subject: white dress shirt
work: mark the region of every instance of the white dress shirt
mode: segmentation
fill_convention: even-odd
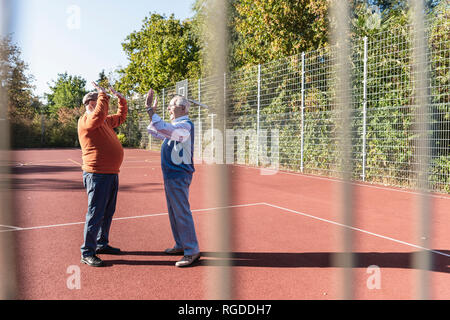
[[[190,137],[191,127],[189,123],[189,118],[187,115],[179,117],[175,119],[170,123],[168,123],[161,119],[157,114],[153,114],[150,125],[147,128],[148,133],[154,137],[161,140],[168,139],[174,141],[180,142],[184,142]]]

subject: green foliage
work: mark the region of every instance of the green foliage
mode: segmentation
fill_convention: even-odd
[[[434,146],[438,151],[436,155],[440,156],[444,155],[443,151],[450,149],[450,142],[448,138],[450,130],[450,97],[449,93],[450,81],[450,69],[449,64],[450,58],[450,54],[449,50],[443,50],[442,43],[450,43],[450,10],[447,4],[443,2],[436,8],[432,22],[430,37],[430,44],[433,61],[431,68],[433,81],[431,93],[432,101],[432,110],[433,114],[432,121],[433,136]]]
[[[47,108],[49,113],[55,115],[59,109],[64,107],[73,109],[78,108],[82,105],[82,100],[87,91],[85,90],[86,80],[79,76],[72,76],[66,72],[63,74],[58,74],[58,77],[56,81],[53,81],[53,86],[50,86],[51,93],[46,94],[48,104]]]
[[[84,107],[82,106],[77,108],[61,107],[57,112],[56,117],[50,117],[45,132],[46,136],[45,138],[45,142],[47,146],[58,147],[75,147],[79,146],[78,137],[77,127],[79,118],[84,112]]]
[[[120,142],[123,146],[126,146],[127,144],[127,138],[125,134],[124,133],[121,133],[117,134],[117,137]]]
[[[33,77],[27,74],[28,65],[20,58],[21,53],[20,49],[17,45],[13,43],[11,37],[9,36],[0,39],[0,80],[1,91],[6,93],[8,97],[7,108],[10,119],[21,117],[32,119],[37,111],[38,113],[41,105],[38,99],[33,93],[34,86],[32,85]]]
[[[200,77],[199,52],[200,49],[193,31],[191,20],[182,21],[175,19],[172,14],[169,18],[155,13],[145,18],[141,30],[131,33],[122,45],[125,52],[129,60],[128,66],[118,72],[123,76],[119,81],[119,89],[124,92],[135,92],[143,94],[147,92],[150,87],[158,91],[167,86],[172,85],[177,81],[191,77]]]
[[[237,67],[249,64],[257,64],[321,47],[327,43],[328,29],[328,20],[327,16],[329,1],[325,0],[304,0],[296,1],[274,0],[242,0],[234,3],[237,14],[233,22],[238,35],[233,54]]]
[[[41,115],[34,115],[33,118],[23,117],[15,117],[10,120],[11,139],[10,144],[11,148],[30,148],[41,147],[42,145],[41,141],[42,137],[41,132]]]
[[[11,147],[16,148],[68,147],[79,147],[77,128],[77,123],[78,119],[84,111],[83,107],[75,109],[62,107],[53,115],[37,114],[31,119],[20,117],[15,118],[11,120],[11,132],[13,133],[11,139]]]
[[[363,36],[368,36],[368,91],[366,141],[366,181],[410,187],[414,187],[415,151],[417,137],[414,126],[415,108],[413,96],[414,80],[411,70],[412,62],[411,34],[409,12],[397,8],[385,9],[382,15],[373,10],[366,2],[358,7],[359,13],[353,18],[352,41],[353,67],[352,71],[353,107],[352,130],[354,170],[353,177],[359,180],[362,173],[362,138]],[[306,56],[304,128],[304,172],[317,174],[336,175],[340,158],[338,135],[340,123],[334,101],[335,89],[332,71],[334,52],[327,47],[314,51],[308,51]],[[299,88],[301,73],[299,64],[300,54],[261,65],[261,112],[260,121],[267,127],[279,130],[280,168],[300,170],[301,133],[300,92]],[[444,192],[449,191],[450,154],[448,134],[450,130],[449,87],[450,71],[448,46],[450,31],[448,6],[441,3],[432,12],[428,21],[430,57],[431,101],[430,109],[432,142],[431,150],[432,168],[430,175],[430,187],[434,190]],[[256,124],[256,68],[248,66],[232,73],[230,87],[233,93],[231,113],[233,128],[254,128]]]
[[[1,94],[7,96],[5,103],[8,108],[0,108],[0,118],[9,118],[11,137],[11,143],[12,147],[23,147],[38,146],[40,143],[40,133],[39,118],[38,114],[42,105],[33,93],[34,86],[32,84],[33,77],[27,74],[27,65],[20,57],[20,48],[12,42],[11,37],[0,38],[0,88]]]
[[[363,35],[369,35],[370,51],[377,54],[369,54],[368,61],[370,68],[367,86],[371,97],[368,102],[367,151],[367,165],[366,178],[370,181],[405,185],[412,176],[408,176],[414,171],[415,153],[415,148],[417,137],[414,126],[414,119],[415,103],[413,98],[414,80],[411,70],[412,57],[411,38],[409,23],[409,11],[392,11],[390,16],[385,17],[379,32],[374,34],[363,32]],[[443,44],[448,43],[450,29],[448,23],[449,9],[442,4],[437,6],[429,17],[431,23],[428,28],[430,36],[429,41],[431,68],[430,67],[431,91],[430,111],[431,123],[431,157],[450,157],[448,134],[450,127],[450,118],[445,118],[449,113],[448,109],[449,69],[448,65],[449,57],[448,49],[442,50]]]
[[[128,112],[126,121],[122,125],[115,129],[118,135],[118,137],[124,147],[140,147],[142,135],[141,130],[142,121],[141,116],[143,115],[139,113],[137,109],[143,106],[144,102],[140,100],[129,99],[128,104]],[[149,124],[146,122],[147,126]]]
[[[96,83],[100,86],[104,88],[108,88],[110,85],[108,78],[105,73],[105,70],[103,70],[99,73],[99,77],[96,81]]]
[[[362,37],[367,36],[369,37],[374,35],[379,32],[382,26],[382,16],[380,12],[373,7],[369,6],[367,2],[365,2],[355,6],[355,15],[352,21],[353,30],[356,36]]]
[[[441,156],[432,160],[430,174],[430,187],[434,190],[439,190],[450,194],[450,156]]]
[[[256,64],[262,64],[260,120],[279,132],[280,164],[282,168],[298,170],[300,165],[300,132],[303,124],[304,152],[304,172],[335,175],[340,157],[337,136],[340,127],[339,116],[335,109],[333,72],[334,54],[327,44],[330,25],[328,18],[329,0],[232,0],[227,2],[229,13],[228,59],[232,73],[228,78],[227,89],[231,92],[229,117],[233,122],[233,128],[256,130]],[[363,54],[362,37],[368,37],[369,46],[367,87],[369,95],[367,106],[366,161],[366,181],[408,186],[413,180],[417,136],[414,130],[414,80],[411,70],[411,37],[409,9],[406,1],[392,0],[352,0],[352,30],[353,54],[352,82],[354,114],[352,122],[353,142],[354,178],[359,179],[362,172],[362,58]],[[128,95],[143,94],[151,87],[158,91],[173,85],[179,80],[200,78],[208,69],[204,64],[204,53],[213,34],[205,26],[208,0],[196,0],[193,7],[195,15],[191,20],[182,21],[154,13],[146,17],[140,30],[130,34],[121,45],[129,60],[129,65],[119,71],[115,88]],[[48,95],[50,118],[44,122],[45,135],[43,135],[41,118],[35,112],[40,106],[32,94],[31,78],[25,74],[26,66],[20,59],[20,51],[9,40],[2,42],[1,58],[9,63],[1,65],[2,78],[8,79],[7,86],[11,93],[9,106],[12,113],[24,115],[11,121],[14,146],[76,146],[76,120],[83,110],[78,108],[85,93],[83,78],[60,74]],[[450,13],[447,1],[427,0],[429,40],[431,106],[431,152],[430,185],[433,190],[450,192],[450,142],[447,135],[450,131],[449,90],[450,73],[448,44],[450,40]],[[146,123],[135,108],[144,102],[130,99],[127,121],[116,130],[119,139],[124,146],[139,147]],[[300,105],[301,52],[307,52],[303,123]],[[107,86],[107,78],[102,70],[97,81]],[[113,113],[118,105],[112,99],[110,109]],[[214,96],[223,88],[210,88]]]

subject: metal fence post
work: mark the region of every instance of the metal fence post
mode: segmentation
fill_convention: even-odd
[[[366,134],[367,126],[367,79],[368,47],[368,40],[367,35],[364,39],[364,45],[363,68],[363,121],[362,144],[362,180],[365,181],[366,173],[366,138],[367,132]]]
[[[305,54],[306,53],[302,52],[301,79],[301,157],[300,161],[301,161],[300,167],[302,174],[304,170],[304,106],[305,106],[304,102],[305,96],[304,92],[305,88],[304,89],[305,81]]]
[[[215,152],[215,148],[214,135],[214,117],[217,115],[215,114],[209,114],[209,115],[211,118],[211,142],[213,146],[212,147],[213,153]]]
[[[223,77],[223,82],[224,80],[223,87],[223,92],[224,96],[223,105],[223,153],[222,153],[225,157],[226,153],[226,147],[227,143],[226,138],[227,116],[227,87],[226,83],[227,79],[226,72],[224,72]],[[222,162],[225,163],[226,161]]]
[[[336,21],[336,26],[332,33],[332,39],[336,45],[336,58],[334,62],[334,66],[337,81],[336,86],[336,95],[335,99],[336,107],[336,120],[340,122],[337,126],[338,152],[339,152],[338,167],[341,180],[339,183],[339,216],[344,225],[351,226],[354,224],[354,195],[353,186],[351,182],[353,170],[352,153],[352,135],[351,128],[352,124],[351,119],[352,115],[351,76],[351,52],[348,40],[350,39],[350,22],[349,24],[350,10],[348,1],[332,0],[331,19]],[[353,299],[355,286],[354,281],[354,268],[355,262],[353,252],[355,248],[354,243],[354,235],[350,229],[341,229],[338,242],[341,246],[341,253],[336,255],[334,260],[335,266],[343,266],[341,274],[341,293],[343,299]]]
[[[260,141],[260,100],[261,80],[261,66],[262,65],[258,64],[257,83],[257,159],[256,163],[258,167],[259,165],[259,155],[260,145],[259,147]]]
[[[15,225],[15,218],[13,202],[14,197],[12,193],[11,168],[6,164],[13,160],[12,154],[9,152],[10,146],[10,125],[8,117],[8,105],[9,97],[8,92],[3,85],[0,88],[0,160],[2,164],[0,167],[0,214],[1,223],[9,225]],[[18,289],[18,285],[16,281],[18,278],[16,274],[17,270],[15,249],[16,245],[16,238],[11,232],[3,234],[0,238],[0,300],[17,299]],[[0,1],[0,36],[2,39],[10,34],[12,17],[16,15],[14,6],[11,1]],[[2,84],[6,77],[2,71],[0,80]]]
[[[198,137],[199,135],[198,144],[198,154],[200,160],[202,157],[202,131],[201,112],[201,108],[202,107],[198,106]],[[201,101],[201,79],[198,79],[198,96],[197,98],[200,103]]]
[[[162,92],[162,118],[164,121],[165,109],[165,90],[163,87]]]
[[[45,115],[41,109],[41,147],[44,147],[45,141]]]
[[[424,2],[420,0],[410,0],[409,3],[412,8],[412,30],[410,31],[412,36],[412,78],[414,85],[413,97],[415,105],[414,116],[416,140],[414,153],[415,157],[417,176],[417,186],[418,192],[416,206],[417,223],[416,230],[416,240],[422,248],[429,248],[431,244],[430,238],[432,234],[433,204],[430,197],[429,186],[430,158],[430,137],[429,133],[430,129],[429,100],[429,85],[427,36],[425,28],[424,9]],[[426,250],[422,250],[415,253],[413,259],[413,267],[418,270],[418,276],[416,286],[416,298],[421,299],[430,299],[432,295],[431,284],[430,270],[432,270],[432,257],[430,251]]]

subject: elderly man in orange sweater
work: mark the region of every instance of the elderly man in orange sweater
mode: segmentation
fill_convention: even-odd
[[[87,111],[78,121],[78,136],[82,151],[83,167],[83,183],[86,189],[88,197],[88,207],[84,230],[84,242],[81,248],[81,263],[96,267],[104,265],[102,261],[96,254],[120,254],[120,249],[109,246],[109,232],[116,205],[118,186],[118,173],[123,160],[124,153],[123,148],[113,129],[119,126],[125,121],[127,114],[127,101],[123,96],[110,87],[111,92],[119,99],[117,114],[108,115],[109,99],[105,89],[92,82],[98,92],[90,92],[82,99]]]

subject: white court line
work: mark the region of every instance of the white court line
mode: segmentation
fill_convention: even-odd
[[[72,159],[68,158],[67,160],[75,164],[76,164],[76,165],[81,167],[83,165],[77,161],[76,161]]]
[[[266,205],[275,208],[293,213],[321,221],[336,225],[342,227],[357,231],[377,237],[388,240],[405,245],[419,249],[424,250],[441,255],[448,257],[450,257],[450,254],[448,254],[438,251],[423,247],[393,238],[374,233],[366,230],[346,225],[330,220],[318,217],[308,214],[294,210],[282,207],[268,203],[263,203]]]
[[[17,230],[22,230],[20,229],[22,228],[8,225],[0,225],[0,227],[3,227],[12,229]],[[8,230],[7,230],[5,231],[10,231]]]
[[[418,249],[427,251],[447,257],[450,257],[450,255],[439,251],[423,247],[410,243],[386,236],[375,233],[362,229],[350,226],[333,221],[290,209],[264,202],[259,202],[261,203],[256,203],[216,207],[200,209],[194,209],[190,211],[195,212],[202,212],[221,209],[230,208],[248,207],[252,206],[263,205],[293,213],[307,217],[324,222],[328,223],[360,232],[380,238],[391,241]],[[53,225],[30,227],[26,227],[24,228],[8,226],[15,229],[9,230],[1,230],[0,233],[7,232],[29,230],[41,229],[58,227],[83,224],[86,222],[76,222],[72,223],[58,224]],[[168,215],[168,213],[157,213],[153,214],[134,216],[114,218],[113,220],[125,220],[158,216]]]
[[[47,162],[43,163],[44,162],[30,162],[24,164],[16,165],[16,167],[21,167],[25,166],[30,167],[52,167],[67,166],[68,163],[66,162],[55,162],[51,163]],[[78,164],[74,162],[77,166],[79,166]]]
[[[353,185],[377,189],[389,191],[393,191],[415,195],[422,195],[418,192],[407,190],[397,189],[400,187],[391,186],[393,187],[384,187],[376,185],[371,184],[368,182],[364,183],[355,181],[350,183]],[[341,182],[344,181],[337,178],[322,176],[310,175],[301,173],[284,171],[282,170],[278,170],[277,173],[283,174],[303,177],[313,179],[323,180],[337,182]],[[428,196],[432,197],[450,200],[450,196],[443,194],[432,194],[432,193]],[[235,164],[231,164],[234,166],[253,169],[258,170],[264,169],[264,168]],[[276,170],[270,169],[271,172]],[[272,175],[267,175],[270,176]]]
[[[67,162],[63,160],[38,160],[40,161],[29,162],[21,163],[23,162],[16,161],[15,165],[16,167],[31,166],[44,166],[49,167],[47,166],[63,165],[67,165]],[[79,166],[81,166],[82,165],[78,162],[71,159],[66,159]]]
[[[30,230],[42,229],[60,227],[67,226],[84,224],[86,222],[76,222],[59,224],[49,225],[30,227],[15,227],[9,226],[9,228],[13,228],[13,230],[0,230],[0,233],[5,232],[19,231]],[[250,206],[265,205],[265,203],[254,203],[250,204],[235,205],[220,207],[216,207],[200,209],[192,209],[191,212],[202,212],[229,208],[248,207]],[[157,216],[168,215],[168,213],[156,213],[154,214],[141,215],[135,216],[123,217],[113,218],[113,221],[118,220],[124,220],[141,218],[152,217]]]

